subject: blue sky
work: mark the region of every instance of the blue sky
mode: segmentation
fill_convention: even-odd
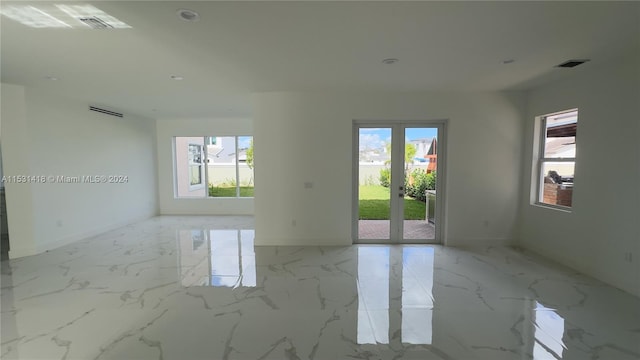
[[[436,136],[437,134],[437,129],[435,128],[407,128],[405,134],[406,138],[410,140],[413,140],[423,138],[432,138]]]
[[[359,133],[361,150],[368,147],[370,149],[382,147],[386,141],[390,141],[391,135],[391,128],[360,128]],[[406,128],[405,137],[408,140],[412,140],[424,138],[434,138],[437,134],[437,128]]]
[[[238,139],[238,146],[240,149],[249,148],[252,137],[253,136],[239,136]]]
[[[437,132],[437,128],[407,128],[405,134],[407,139],[412,140],[422,138],[431,138],[436,136]],[[391,129],[387,128],[361,128],[360,131],[361,134],[367,134],[378,135],[381,139],[385,140],[391,136]]]

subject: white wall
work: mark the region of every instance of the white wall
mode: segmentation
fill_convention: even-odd
[[[2,83],[0,91],[1,105],[1,126],[3,153],[3,172],[4,176],[31,174],[31,151],[27,145],[29,137],[26,115],[25,90],[23,86],[11,85]],[[34,220],[32,212],[34,207],[32,196],[33,189],[31,184],[25,184],[5,183],[7,214],[7,219],[10,237],[10,256],[14,257],[28,255],[36,253],[36,244],[34,234]]]
[[[2,160],[1,141],[0,144],[0,179],[1,179],[3,175],[3,171]],[[0,180],[0,189],[4,188],[4,182],[1,182]],[[0,124],[0,129],[1,127],[1,122]]]
[[[525,145],[521,215],[520,245],[634,294],[640,297],[640,186],[640,55],[636,54],[591,69],[588,62],[580,73],[568,80],[542,86],[530,92],[528,103],[528,113],[523,141]],[[536,116],[578,107],[577,152],[573,198],[573,207],[570,213],[544,208],[530,204],[534,122]],[[625,253],[632,253],[633,262],[624,261]]]
[[[360,94],[340,93],[263,93],[254,95],[254,123],[256,195],[255,201],[256,245],[351,245],[352,167],[352,123],[353,119],[424,120],[448,119],[447,192],[445,235],[447,245],[459,245],[492,242],[506,243],[513,239],[518,202],[521,152],[522,114],[524,99],[523,94],[485,93],[453,94],[431,93]],[[311,189],[304,188],[305,181],[314,183]]]
[[[157,129],[157,146],[159,191],[160,213],[164,215],[253,215],[254,207],[254,198],[203,198],[197,199],[175,198],[174,193],[174,178],[173,169],[174,165],[173,142],[173,136],[214,136],[253,135],[252,119],[239,118],[219,119],[171,119],[157,119],[156,123]]]
[[[123,119],[89,111],[87,104],[38,90],[2,84],[3,165],[5,175],[22,175],[47,176],[122,175],[128,177],[128,182],[118,184],[58,183],[7,184],[7,207],[11,245],[10,258],[34,254],[152,216],[157,215],[157,196],[155,146],[155,124],[153,120],[126,115]]]

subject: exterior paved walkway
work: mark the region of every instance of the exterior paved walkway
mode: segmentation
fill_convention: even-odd
[[[359,239],[389,239],[389,220],[359,220]],[[435,239],[435,228],[433,224],[431,224],[424,220],[404,220],[404,239]]]

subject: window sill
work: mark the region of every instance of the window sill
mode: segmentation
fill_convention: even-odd
[[[538,202],[536,202],[531,204],[532,206],[554,210],[566,213],[572,213],[572,208],[570,207],[560,205],[556,205]]]

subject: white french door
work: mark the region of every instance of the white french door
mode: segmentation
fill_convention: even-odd
[[[441,228],[443,209],[444,148],[446,122],[442,121],[383,122],[379,121],[354,121],[353,132],[353,165],[354,169],[353,188],[353,238],[355,243],[441,243]]]

